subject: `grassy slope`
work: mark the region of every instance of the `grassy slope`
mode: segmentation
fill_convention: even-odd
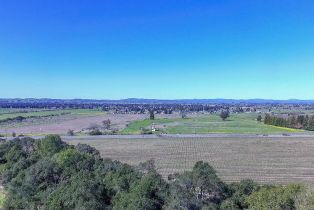
[[[37,116],[41,117],[58,114],[70,112],[72,116],[73,115],[80,115],[78,116],[85,115],[97,115],[103,113],[101,114],[105,113],[99,110],[83,109],[65,109],[63,110],[58,110],[48,111],[50,110],[44,111],[38,111],[23,113],[12,113],[0,114],[0,120],[8,118],[12,118],[20,116],[25,117],[33,116]]]
[[[271,126],[260,123],[256,121],[256,115],[252,114],[237,114],[231,116],[228,120],[222,121],[218,115],[212,115],[204,117],[193,118],[183,119],[165,119],[147,120],[135,121],[131,123],[128,127],[121,132],[123,134],[140,134],[140,127],[148,128],[153,123],[162,127],[164,132],[172,134],[187,134],[196,133],[200,134],[211,133],[241,133],[262,134],[290,132],[303,132],[300,130]]]

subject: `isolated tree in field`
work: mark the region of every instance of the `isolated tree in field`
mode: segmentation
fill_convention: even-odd
[[[181,114],[181,118],[184,119],[188,118],[187,117],[187,114],[183,109],[180,114]]]
[[[74,136],[74,131],[70,129],[67,131],[67,135],[70,136]]]
[[[262,116],[260,114],[257,118],[257,121],[260,122],[262,121]]]
[[[150,115],[150,120],[154,120],[155,119],[154,112],[155,111],[151,110],[149,111]]]
[[[222,111],[221,111],[220,115],[221,119],[225,121],[229,116],[230,118],[230,114],[228,110],[224,110]]]
[[[102,121],[103,125],[105,128],[106,129],[110,129],[111,123],[110,119],[109,119]]]

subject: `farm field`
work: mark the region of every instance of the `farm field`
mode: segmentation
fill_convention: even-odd
[[[179,113],[167,114],[155,114],[155,120],[149,120],[149,114],[115,114],[101,111],[100,109],[65,109],[51,110],[39,109],[35,110],[29,109],[25,110],[21,109],[1,109],[0,114],[0,134],[10,135],[14,132],[18,134],[29,135],[66,134],[68,130],[73,130],[78,135],[88,135],[83,131],[91,125],[102,125],[102,121],[109,119],[111,123],[110,128],[115,130],[120,134],[128,135],[132,134],[141,134],[144,128],[150,132],[152,124],[156,129],[155,134],[165,133],[170,134],[197,134],[220,133],[257,134],[271,134],[294,133],[301,133],[305,131],[294,129],[266,125],[256,120],[258,113],[251,113],[231,114],[231,117],[224,121],[220,118],[218,114],[190,113],[187,118],[182,119]],[[17,117],[23,117],[24,119],[20,121],[14,119]],[[13,119],[8,121],[5,119]]]
[[[14,118],[19,116],[24,117],[29,117],[33,116],[38,117],[42,117],[54,115],[70,114],[71,115],[89,115],[89,116],[93,115],[97,115],[102,113],[104,113],[99,110],[87,109],[69,109],[49,110],[36,110],[30,111],[31,110],[26,111],[20,110],[13,111],[15,110],[10,109],[6,111],[3,108],[2,111],[0,113],[0,120],[6,119],[9,118]]]
[[[21,122],[5,123],[0,123],[0,134],[4,134],[11,135],[12,132],[16,132],[18,134],[29,135],[34,136],[38,135],[55,134],[66,134],[68,130],[74,130],[75,132],[79,132],[93,124],[101,125],[103,120],[110,119],[111,123],[111,127],[116,129],[121,130],[126,127],[126,125],[133,121],[147,118],[147,115],[143,114],[144,115],[136,114],[138,115],[130,114],[111,114],[97,110],[75,109],[71,110],[66,110],[50,111],[26,113],[20,113],[4,114],[8,117],[21,116],[21,114],[26,114],[29,116],[34,116],[33,113],[40,117],[32,119],[32,118],[26,120]],[[57,115],[48,117],[44,115],[51,115],[53,112]],[[67,114],[60,114],[65,113]]]
[[[56,133],[66,133],[63,129],[59,130],[54,128],[58,127],[62,128],[62,123],[73,120],[82,119],[104,115],[106,113],[99,110],[87,109],[70,109],[48,110],[36,110],[6,109],[2,109],[2,112],[0,112],[0,120],[3,120],[0,124],[0,133],[9,133],[16,132],[22,134],[45,134],[56,131]],[[17,117],[24,117],[25,119],[21,121],[13,120],[7,122],[3,121],[7,119],[13,119]]]
[[[196,161],[203,160],[209,162],[217,171],[224,181],[231,182],[249,178],[261,183],[299,183],[312,184],[314,177],[314,137],[248,137],[241,136],[237,137],[223,137],[201,138],[143,138],[133,139],[121,138],[103,139],[88,137],[85,139],[79,139],[67,140],[68,143],[73,144],[83,143],[91,145],[101,152],[102,157],[116,159],[129,164],[135,165],[141,162],[151,159],[155,160],[157,169],[165,178],[170,174],[190,169]]]
[[[153,123],[156,128],[158,133],[181,134],[191,134],[195,133],[199,134],[214,133],[237,133],[244,134],[242,133],[255,134],[265,134],[293,132],[302,132],[302,130],[298,130],[294,129],[279,127],[272,126],[256,121],[257,114],[245,113],[247,114],[235,114],[233,115],[225,121],[222,121],[220,117],[216,114],[206,115],[199,115],[184,119],[180,118],[166,119],[159,119],[151,120],[147,119],[133,122],[128,127],[121,131],[122,134],[141,134],[141,128],[150,128]]]

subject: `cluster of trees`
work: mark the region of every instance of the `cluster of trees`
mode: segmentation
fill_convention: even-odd
[[[178,113],[187,112],[185,113],[192,112],[204,112],[215,113],[220,111],[220,110],[229,108],[229,105],[219,105],[199,104],[105,104],[101,107],[103,111],[112,111],[116,113],[127,113],[140,114],[149,113],[152,109],[157,114],[171,114],[174,112],[180,112]]]
[[[111,120],[109,119],[107,119],[102,121],[102,125],[100,125],[93,123],[90,124],[87,129],[89,131],[88,134],[91,135],[107,135],[116,134],[118,131],[118,129],[114,128],[111,127]]]
[[[196,163],[192,170],[179,174],[172,174],[166,181],[156,172],[153,161],[142,163],[137,166],[132,166],[108,159],[101,158],[97,150],[85,144],[79,144],[75,146],[69,145],[60,140],[60,136],[50,135],[40,140],[36,140],[29,138],[18,138],[0,145],[0,171],[6,192],[6,196],[3,209],[31,209],[70,210],[74,209],[91,210],[111,209],[116,210],[156,210],[160,209],[173,210],[199,210],[208,209],[212,210],[271,209],[277,210],[310,209],[314,208],[313,196],[307,192],[299,185],[277,186],[261,186],[249,180],[244,180],[238,183],[226,184],[217,176],[215,170],[207,163],[201,161]]]
[[[314,115],[311,116],[307,115],[294,115],[286,117],[286,118],[278,116],[266,114],[264,119],[264,123],[269,125],[273,125],[277,126],[284,127],[299,129],[303,129],[307,130],[314,131]]]

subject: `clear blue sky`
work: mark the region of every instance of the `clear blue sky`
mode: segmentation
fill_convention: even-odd
[[[253,98],[286,99],[292,98],[307,99],[314,99],[314,0],[98,0],[0,0],[0,97],[38,97],[116,99],[133,97],[144,98],[176,99],[187,98]]]

